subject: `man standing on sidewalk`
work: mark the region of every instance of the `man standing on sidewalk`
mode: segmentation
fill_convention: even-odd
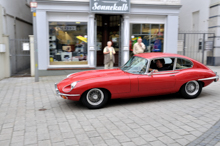
[[[103,68],[108,69],[113,69],[113,66],[115,62],[115,58],[114,54],[116,53],[113,47],[112,48],[112,43],[113,42],[109,41],[108,40],[107,45],[104,49],[103,51],[104,57],[104,65],[105,67]]]
[[[142,39],[140,38],[138,38],[138,42],[134,44],[133,49],[134,56],[136,54],[143,53],[145,49],[145,45],[142,43]]]

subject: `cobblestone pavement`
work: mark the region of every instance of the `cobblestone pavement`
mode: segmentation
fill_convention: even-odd
[[[55,95],[54,87],[54,83],[59,81],[65,78],[65,76],[52,76],[48,77],[41,77],[40,82],[35,83],[33,78],[29,77],[15,78],[9,78],[0,81],[0,146],[21,146],[25,145],[32,146],[51,146],[49,145],[58,146],[73,145],[88,146],[92,145],[101,146],[107,145],[112,146],[122,145],[123,146],[141,145],[146,146],[161,146],[165,145],[169,146],[194,145],[220,145],[219,141],[220,131],[220,95],[220,82],[214,83],[204,88],[200,96],[196,99],[189,100],[183,99],[177,94],[161,96],[122,100],[122,99],[113,100],[104,108],[96,110],[90,110],[86,108],[79,102],[65,100]],[[212,67],[213,70],[217,70],[220,75],[220,68]]]

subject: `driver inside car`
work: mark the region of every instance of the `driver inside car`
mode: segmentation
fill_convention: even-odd
[[[153,68],[149,68],[150,73],[152,70],[155,70],[155,72],[162,71],[170,70],[170,65],[169,67],[165,67],[164,65],[165,63],[164,59],[159,59],[155,60],[156,64],[156,68],[152,69]]]

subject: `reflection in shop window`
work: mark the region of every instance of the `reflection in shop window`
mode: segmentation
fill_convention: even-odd
[[[50,65],[84,65],[88,64],[87,59],[87,23],[85,22],[49,22],[49,39],[50,59]]]
[[[130,56],[132,56],[133,49],[133,45],[137,42],[138,38],[142,38],[142,42],[144,43],[146,47],[145,52],[163,52],[164,38],[164,24],[131,24],[131,30],[130,35],[131,33],[130,40]]]

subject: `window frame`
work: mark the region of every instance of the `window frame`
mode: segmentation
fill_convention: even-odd
[[[90,61],[89,58],[89,42],[87,42],[87,64],[82,64],[66,65],[51,65],[50,62],[50,49],[48,49],[47,53],[48,53],[47,55],[49,59],[47,59],[47,69],[62,68],[71,68],[86,67],[90,67],[89,62]],[[47,41],[48,47],[49,45],[49,41],[50,43],[49,38],[50,34],[49,32],[50,22],[66,23],[74,23],[79,22],[86,23],[87,27],[87,37],[90,37],[88,36],[89,30],[88,26],[89,22],[87,21],[77,20],[65,21],[49,20],[47,22],[47,39],[48,37]],[[88,38],[87,39],[88,41]]]
[[[185,58],[180,57],[176,57],[175,64],[174,68],[175,66],[174,70],[184,70],[182,69],[186,70],[184,69],[189,69],[194,67],[194,63],[190,60]],[[180,59],[186,60],[192,63],[192,67],[187,68],[177,69],[176,68],[177,60]]]
[[[151,31],[152,25],[158,25],[158,29],[159,29],[163,28],[159,25],[163,25],[164,30],[163,32],[163,36],[162,34],[163,38],[163,47],[161,49],[162,51],[160,52],[165,52],[165,36],[166,38],[165,33],[165,28],[166,24],[164,23],[130,23],[130,28],[131,26],[130,32],[130,36],[129,40],[131,40],[131,36],[141,36],[141,37],[145,36],[149,36],[150,40],[149,38],[149,44],[151,44],[152,40],[152,38],[150,37],[155,36],[159,36],[156,34],[152,34]],[[133,33],[133,25],[134,25],[136,24],[140,25],[140,30],[139,32],[141,33]],[[144,24],[148,24],[149,26],[149,32],[147,33],[143,33],[142,30],[144,29],[142,29]]]
[[[149,69],[152,61],[154,60],[168,58],[174,58],[173,67],[173,69],[172,70],[158,71],[161,72],[174,71],[175,70],[174,66],[175,67],[177,59],[175,58],[177,57],[167,56],[165,57],[159,57],[151,59],[149,59],[149,63],[147,68],[146,73],[149,73]]]

